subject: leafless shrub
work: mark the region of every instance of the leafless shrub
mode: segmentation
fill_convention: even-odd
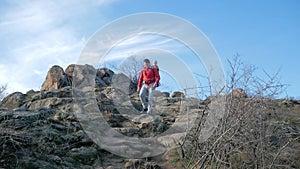
[[[138,82],[139,74],[143,67],[143,60],[140,59],[135,56],[129,56],[122,64],[118,66],[116,65],[110,65],[111,68],[115,70],[119,71],[127,75],[131,81],[132,83],[137,84]]]
[[[227,89],[225,114],[209,139],[204,142],[199,140],[199,135],[209,111],[208,105],[200,112],[195,126],[186,137],[181,145],[182,157],[186,168],[276,168],[280,166],[283,168],[297,168],[297,157],[294,153],[298,153],[291,149],[299,140],[299,130],[291,131],[290,126],[276,119],[275,108],[272,102],[277,95],[284,90],[285,85],[281,84],[278,78],[279,72],[272,76],[266,73],[266,78],[260,78],[255,75],[257,68],[254,66],[249,66],[242,63],[238,56],[231,61],[228,61],[230,70],[229,75],[229,79]],[[239,95],[235,94],[237,89],[243,91],[247,94]],[[209,104],[210,97],[204,104]],[[290,148],[285,152],[290,145]]]
[[[7,85],[6,84],[4,85],[0,85],[0,102],[7,94]]]

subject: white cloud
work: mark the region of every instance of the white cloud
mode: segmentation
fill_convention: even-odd
[[[170,38],[164,36],[152,34],[142,34],[135,36],[125,40],[113,47],[111,51],[107,55],[105,59],[105,61],[111,61],[119,59],[123,59],[126,57],[133,55],[138,52],[150,49],[159,49],[169,51],[169,52],[174,53],[184,50],[185,46],[177,41],[174,40]]]
[[[109,5],[116,1],[106,0],[96,0],[87,2],[82,0],[76,1],[69,0],[65,1],[56,0],[52,1],[30,1],[16,2],[12,5],[7,7],[0,20],[0,38],[3,40],[0,43],[2,55],[0,58],[0,83],[8,83],[9,92],[18,91],[25,92],[31,89],[39,90],[49,68],[56,63],[64,68],[69,64],[77,62],[80,52],[86,42],[84,36],[90,36],[83,33],[85,32],[79,32],[78,24],[83,20],[87,20],[89,14],[99,10],[99,8]],[[86,25],[91,23],[85,22],[80,29],[90,32],[93,32],[97,30],[85,30]],[[93,16],[93,19],[105,18],[99,12],[97,17]]]

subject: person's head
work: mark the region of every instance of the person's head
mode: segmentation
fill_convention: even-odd
[[[144,59],[144,64],[145,68],[149,68],[150,66],[150,60],[148,59]]]
[[[157,62],[156,59],[153,63],[153,65],[157,66]]]

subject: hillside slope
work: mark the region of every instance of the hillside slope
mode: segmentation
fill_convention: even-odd
[[[130,158],[114,154],[104,149],[88,135],[82,122],[78,117],[78,110],[75,105],[79,103],[74,98],[74,75],[75,65],[71,65],[65,70],[58,66],[53,66],[49,71],[40,91],[29,91],[25,94],[18,92],[12,93],[0,102],[0,168],[16,168],[50,168],[57,169],[64,168],[68,169],[83,168],[107,168],[111,169],[118,168],[189,168],[198,166],[195,155],[201,155],[211,143],[221,142],[222,138],[216,141],[212,139],[193,147],[198,138],[193,129],[186,135],[185,144],[161,154],[146,158]],[[123,81],[130,81],[127,77],[121,74],[116,74],[107,68],[95,69],[85,64],[83,67],[96,72],[94,84],[92,88],[93,98],[96,106],[109,126],[126,137],[147,138],[159,136],[167,131],[175,125],[179,125],[178,132],[173,135],[185,136],[180,134],[179,128],[191,123],[197,125],[198,120],[204,120],[208,113],[207,106],[211,100],[211,96],[204,101],[194,98],[185,98],[183,93],[175,92],[171,95],[165,92],[156,91],[154,98],[155,105],[155,111],[150,115],[138,113],[141,109],[141,103],[133,85],[125,86],[128,91],[124,97],[113,85],[114,77]],[[266,146],[275,147],[274,152],[279,152],[276,158],[266,160],[275,160],[278,168],[300,168],[300,131],[300,101],[286,99],[274,100],[268,99],[266,112],[263,120],[274,129],[267,139]],[[224,168],[246,168],[252,166],[253,160],[248,154],[251,144],[246,146],[229,144],[236,148],[236,152],[227,151],[228,161],[224,162]],[[128,110],[117,98],[127,97],[132,108]],[[255,126],[261,122],[246,123],[247,127],[254,127],[251,132],[255,134]],[[234,140],[240,136],[234,134],[227,140]],[[186,119],[180,114],[188,112],[190,116]],[[77,71],[78,77],[84,77],[83,71]],[[250,100],[244,93],[240,100]],[[210,162],[205,168],[214,168]],[[162,142],[169,142],[167,138],[162,137]],[[240,128],[237,130],[241,133],[247,131]],[[97,130],[105,133],[100,126]],[[203,148],[203,152],[196,150],[199,148]],[[133,150],[129,149],[127,153],[131,154]],[[86,107],[88,103],[80,102]]]

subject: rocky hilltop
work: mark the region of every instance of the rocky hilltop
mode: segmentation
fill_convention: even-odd
[[[208,139],[208,143],[194,144],[198,141],[193,137],[197,132],[200,126],[192,130],[185,140],[187,147],[180,145],[182,150],[176,148],[161,154],[146,158],[127,158],[103,149],[91,138],[77,114],[74,97],[74,74],[84,80],[84,71],[76,71],[74,64],[69,66],[64,70],[59,66],[53,66],[48,72],[40,91],[31,90],[26,93],[15,92],[4,98],[0,104],[0,168],[40,169],[66,169],[89,168],[94,169],[145,168],[149,169],[170,168],[189,168],[196,167],[201,168],[199,161],[193,160],[196,153],[205,153],[214,150],[210,148],[202,152],[197,149],[204,145],[203,151],[212,141]],[[85,64],[86,70],[95,73],[93,84],[88,90],[93,93],[95,104],[110,127],[125,136],[143,138],[155,137],[165,132],[180,121],[185,125],[189,119],[178,119],[182,110],[199,115],[196,120],[204,120],[207,115],[207,106],[211,101],[211,96],[204,101],[194,98],[185,98],[184,94],[180,92],[168,93],[157,90],[154,96],[155,112],[150,115],[139,113],[141,106],[138,96],[135,92],[135,85],[130,83],[122,90],[116,90],[114,80],[131,82],[124,74],[117,74],[106,68],[95,69]],[[277,147],[273,162],[270,166],[277,161],[285,167],[288,163],[290,168],[300,168],[300,152],[299,134],[300,122],[300,101],[285,99],[271,100],[265,102],[273,108],[267,109],[264,117],[273,116],[262,120],[277,128],[268,137],[267,144]],[[249,166],[258,166],[251,157],[247,155],[248,147],[255,147],[255,140],[245,147],[240,144],[231,144],[231,149],[227,150],[228,156],[224,165],[235,163],[227,168],[241,168]],[[246,93],[241,88],[231,92],[231,99],[245,100],[249,99]],[[249,132],[257,137],[255,124],[249,123]],[[241,129],[243,125],[247,127],[248,123],[242,122],[237,131],[243,134],[247,131]],[[228,142],[237,138],[237,134],[233,132]],[[132,104],[132,109],[126,109],[127,103]],[[82,102],[82,107],[89,106],[89,103]],[[121,98],[127,100],[121,103],[117,98]],[[165,142],[170,141],[163,137],[161,141]],[[206,167],[210,168],[214,164],[209,163]],[[230,151],[233,147],[239,151]],[[125,95],[119,92],[126,91]],[[272,115],[271,111],[277,113]],[[116,149],[121,145],[116,145]],[[203,154],[203,159],[207,160]],[[217,141],[222,140],[218,137]]]
[[[74,102],[72,88],[74,65],[70,65],[64,70],[59,66],[55,65],[49,70],[45,80],[41,87],[41,91],[29,91],[25,94],[18,92],[13,93],[6,97],[0,104],[1,109],[0,112],[0,168],[70,168],[133,168],[137,166],[144,168],[164,168],[165,162],[161,155],[157,161],[153,158],[141,159],[130,159],[113,154],[101,148],[91,140],[83,129],[80,123],[74,114]],[[149,137],[154,136],[165,131],[173,124],[176,119],[176,115],[180,109],[183,93],[177,92],[172,94],[159,92],[155,93],[155,97],[159,99],[161,108],[165,111],[159,113],[151,120],[144,118],[134,122],[123,115],[115,108],[113,101],[113,95],[111,83],[114,72],[106,68],[95,69],[96,72],[94,89],[96,102],[104,117],[111,127],[117,131],[127,136],[144,137]],[[131,102],[135,107],[137,112],[141,107],[137,93],[131,93],[130,98]],[[145,116],[145,113],[138,116]]]

